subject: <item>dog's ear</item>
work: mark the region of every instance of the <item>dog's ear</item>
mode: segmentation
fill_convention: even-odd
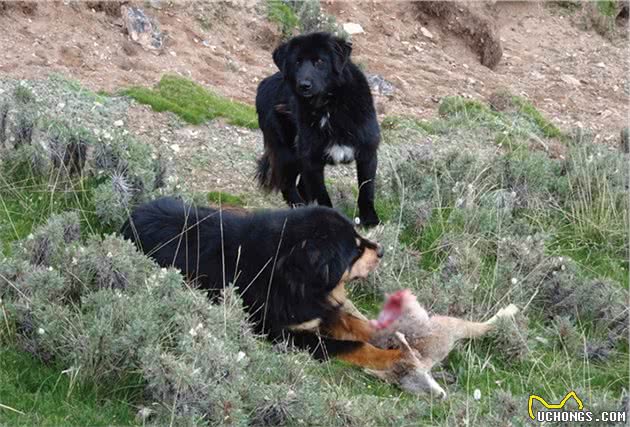
[[[352,43],[343,39],[338,37],[334,37],[332,41],[333,55],[333,66],[334,70],[337,74],[341,74],[341,73],[349,61],[352,50]]]
[[[274,62],[283,75],[285,75],[286,62],[286,58],[288,50],[288,44],[286,41],[276,48],[272,54]]]
[[[312,293],[329,292],[338,285],[349,264],[350,260],[346,259],[329,245],[322,241],[304,240],[292,246],[287,254],[278,258],[276,274],[280,275],[287,286],[289,291],[302,298]]]

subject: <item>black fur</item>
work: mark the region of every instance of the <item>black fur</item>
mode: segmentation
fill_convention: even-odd
[[[333,209],[322,207],[312,207],[250,213],[190,206],[177,199],[163,198],[143,205],[134,210],[129,221],[123,226],[122,234],[163,267],[175,266],[214,296],[230,282],[236,285],[256,330],[272,339],[291,338],[297,346],[309,349],[319,358],[356,348],[360,343],[325,339],[309,332],[293,333],[287,327],[315,319],[322,319],[322,325],[331,324],[338,318],[340,306],[329,301],[329,293],[338,285],[343,274],[361,254],[364,246],[373,247],[372,243],[357,234],[351,222]]]
[[[259,125],[264,135],[265,152],[259,161],[257,175],[260,185],[269,190],[279,190],[290,207],[317,201],[318,205],[332,206],[324,181],[324,168],[326,164],[335,164],[327,153],[328,148],[334,145],[350,147],[354,150],[359,188],[359,197],[358,201],[361,223],[366,226],[378,225],[379,220],[374,208],[374,190],[377,165],[377,151],[380,139],[380,132],[370,90],[365,76],[350,59],[351,45],[343,40],[326,33],[315,33],[296,37],[278,47],[273,53],[273,58],[280,71],[262,81],[257,89],[256,103]],[[343,164],[353,159],[342,159]]]

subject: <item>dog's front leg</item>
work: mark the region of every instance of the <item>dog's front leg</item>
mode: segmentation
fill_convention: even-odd
[[[375,182],[377,166],[378,162],[377,157],[377,152],[375,151],[368,155],[364,155],[356,160],[357,168],[357,174],[359,189],[358,203],[361,225],[368,227],[378,225],[380,221],[374,207],[375,189]]]
[[[300,178],[304,179],[304,188],[307,195],[307,202],[317,201],[318,205],[332,207],[332,203],[325,186],[324,173],[324,165],[315,165],[305,164],[311,162],[305,162],[303,169],[302,177]]]

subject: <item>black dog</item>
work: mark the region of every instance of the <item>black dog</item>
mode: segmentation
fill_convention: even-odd
[[[291,206],[310,203],[316,200],[319,205],[332,206],[324,181],[324,168],[326,164],[349,163],[356,160],[359,189],[358,203],[361,223],[365,226],[378,225],[379,219],[374,208],[374,191],[380,133],[370,90],[365,76],[350,60],[351,44],[327,33],[315,33],[296,37],[278,47],[273,53],[273,60],[281,71],[261,81],[257,91],[256,102],[259,123],[264,135],[265,152],[259,161],[257,176],[261,186],[269,190],[280,190],[287,203]]]
[[[257,331],[273,339],[289,338],[299,347],[308,349],[319,359],[336,355],[345,360],[368,367],[390,367],[402,357],[399,350],[382,350],[367,344],[374,331],[370,323],[346,312],[345,282],[365,276],[377,267],[383,254],[382,246],[360,236],[350,221],[332,209],[323,207],[254,212],[188,206],[178,199],[163,198],[138,207],[121,231],[125,237],[134,241],[138,247],[163,267],[174,266],[213,295],[230,283],[235,283]]]

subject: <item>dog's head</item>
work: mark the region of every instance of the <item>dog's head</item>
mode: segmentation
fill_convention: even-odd
[[[302,295],[312,292],[329,292],[343,282],[366,277],[377,268],[384,253],[381,245],[358,234],[352,222],[333,209],[324,207],[309,207],[291,210],[290,221],[287,225],[286,235],[291,235],[292,242],[288,242],[287,248],[278,260],[278,272],[283,275],[286,281],[297,290],[307,287],[301,291]]]
[[[328,33],[312,33],[312,34],[297,36],[277,47],[273,53],[273,59],[296,95],[302,98],[315,98],[325,93],[341,81],[343,71],[349,61],[352,48],[351,43]]]

